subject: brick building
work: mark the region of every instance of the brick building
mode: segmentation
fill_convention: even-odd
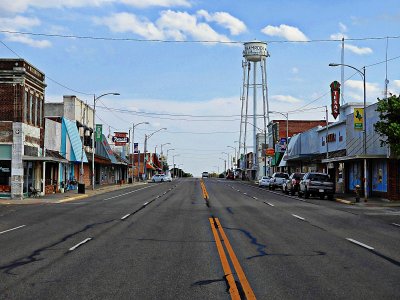
[[[0,178],[0,195],[7,196],[11,196],[11,198],[22,198],[24,194],[28,193],[30,187],[41,188],[42,170],[42,153],[44,129],[43,118],[43,113],[45,97],[45,74],[33,66],[23,59],[0,59]]]

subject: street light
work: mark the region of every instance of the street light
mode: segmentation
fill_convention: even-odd
[[[221,154],[226,154],[228,159],[227,158],[228,164],[227,165],[229,170],[229,153],[225,152],[221,152]]]
[[[168,143],[161,144],[161,152],[160,150],[162,156],[163,152],[162,147],[166,145],[170,145],[172,144],[168,142]]]
[[[112,92],[110,93],[106,93],[96,97],[94,93],[93,97],[94,96],[93,115],[93,127],[92,146],[92,190],[94,190],[95,182],[95,171],[94,167],[95,167],[94,163],[95,149],[96,149],[95,144],[95,119],[96,103],[99,99],[107,95],[121,95],[118,93]]]
[[[131,159],[132,165],[132,169],[131,167],[132,173],[132,184],[134,181],[134,133],[135,127],[141,124],[149,124],[149,122],[142,122],[135,124],[133,122],[132,133],[132,150],[133,148],[132,155],[132,161]],[[138,164],[139,162],[138,169],[138,174],[139,176],[140,168],[140,153],[138,150]]]
[[[168,152],[176,149],[172,148],[171,149],[167,149],[167,155],[166,155],[168,159]]]
[[[224,161],[224,167],[225,177],[226,175],[226,160],[222,158],[219,158],[219,159]]]
[[[362,69],[362,71],[350,65],[345,64],[331,63],[328,65],[331,67],[343,66],[348,67],[355,70],[356,71],[362,76],[363,80],[363,109],[364,113],[363,120],[363,141],[364,163],[364,200],[366,203],[367,199],[367,162],[366,157],[365,157],[367,153],[366,138],[366,84],[365,65]]]
[[[175,154],[174,156],[173,154],[173,178],[175,178],[175,167],[174,158],[177,156],[179,156],[179,154]]]
[[[167,128],[161,128],[157,130],[148,135],[145,134],[144,151],[144,172],[145,180],[147,177],[147,169],[146,160],[147,144],[147,140],[153,136],[156,133],[162,130],[167,130]]]
[[[235,164],[237,168],[238,166],[237,165],[237,161],[238,157],[237,159],[236,147],[230,146],[228,145],[227,147],[234,149],[235,157],[236,155]]]

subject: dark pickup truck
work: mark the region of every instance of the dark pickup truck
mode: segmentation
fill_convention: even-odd
[[[330,179],[329,175],[324,173],[310,172],[305,174],[303,178],[300,182],[300,189],[298,193],[299,197],[302,197],[303,194],[306,199],[312,196],[318,196],[322,199],[324,199],[326,195],[329,200],[332,200],[334,196],[334,183]]]

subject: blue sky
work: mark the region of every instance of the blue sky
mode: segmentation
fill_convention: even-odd
[[[122,96],[102,98],[97,112],[102,121],[113,130],[127,130],[131,123],[148,121],[152,124],[137,127],[137,139],[141,143],[146,132],[150,133],[162,127],[168,127],[167,131],[155,134],[149,141],[151,148],[169,142],[177,155],[176,160],[186,170],[198,175],[204,170],[221,170],[225,154],[238,138],[239,123],[237,117],[225,118],[231,121],[215,121],[222,118],[203,118],[202,122],[192,117],[166,116],[177,114],[210,116],[215,115],[240,115],[239,97],[242,78],[242,47],[240,43],[232,44],[189,43],[184,41],[230,41],[243,42],[255,39],[267,41],[271,56],[267,62],[270,106],[273,110],[288,112],[304,106],[315,107],[329,104],[329,94],[310,104],[315,99],[328,92],[330,81],[340,80],[340,69],[327,67],[330,62],[340,62],[340,49],[338,41],[313,42],[313,40],[328,40],[343,36],[347,39],[398,36],[400,27],[400,9],[397,1],[204,1],[178,0],[15,0],[0,2],[0,30],[63,35],[137,39],[142,41],[95,40],[0,33],[0,38],[6,45],[45,73],[47,77],[46,101],[62,101],[62,95],[74,94],[92,104],[92,93],[119,92]],[[358,68],[385,60],[386,39],[360,41],[346,41],[345,62]],[[369,103],[381,97],[384,87],[385,63],[367,68],[367,94]],[[345,100],[350,102],[362,100],[362,81],[356,74],[345,85]],[[400,91],[399,58],[388,63],[389,90],[395,93]],[[324,119],[323,109],[316,109],[306,113],[290,113],[290,119]],[[391,38],[389,42],[388,58],[400,56],[400,39]],[[14,53],[0,43],[0,57],[15,57]],[[140,112],[164,114],[162,118],[158,114],[136,115],[125,110]],[[50,80],[56,81],[82,94],[66,89]],[[353,70],[345,69],[345,78],[354,74]],[[185,42],[150,42],[149,39]],[[285,41],[304,41],[300,43],[282,43]],[[126,112],[107,110],[104,106]]]

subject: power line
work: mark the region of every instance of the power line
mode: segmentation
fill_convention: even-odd
[[[108,37],[101,36],[81,35],[49,34],[46,33],[32,32],[14,31],[8,30],[0,30],[1,33],[12,34],[24,35],[37,36],[50,37],[65,38],[82,39],[93,40],[116,41],[144,42],[176,43],[205,43],[228,44],[242,44],[246,41],[231,41],[211,40],[177,40],[155,39],[122,38]],[[313,39],[309,40],[266,40],[263,42],[270,43],[306,43],[329,42],[341,42],[343,39]],[[386,36],[382,37],[371,37],[351,38],[347,38],[346,41],[362,41],[371,40],[394,39],[399,39],[400,36]]]
[[[93,95],[93,93],[88,93],[79,91],[71,88],[59,82],[54,79],[53,80],[50,76],[46,75],[46,78],[58,85],[66,89],[79,94],[88,95]],[[17,52],[12,49],[2,41],[0,39],[0,43],[1,43],[10,51],[19,58],[22,59],[23,59]]]

